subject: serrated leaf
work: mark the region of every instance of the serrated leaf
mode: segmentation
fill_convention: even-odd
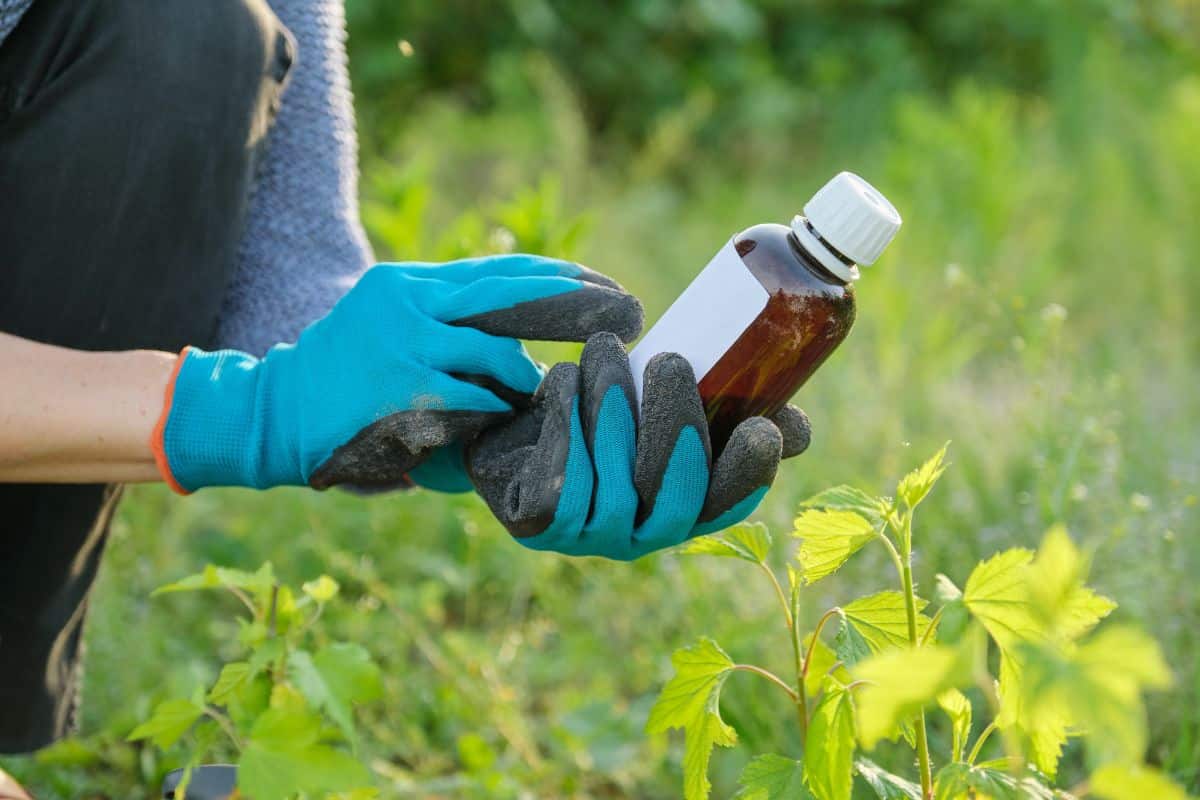
[[[1027,572],[1028,589],[1031,605],[1047,632],[1068,638],[1077,638],[1090,630],[1117,606],[1114,602],[1095,593],[1083,585],[1088,571],[1087,559],[1079,552],[1062,525],[1054,525],[1046,534]]]
[[[139,725],[126,737],[126,741],[149,739],[159,748],[166,749],[180,739],[183,735],[204,713],[205,707],[194,698],[188,699],[177,698],[164,701],[156,706],[150,718]]]
[[[765,564],[772,542],[772,538],[765,524],[759,522],[751,523],[743,522],[719,533],[695,538],[684,544],[680,551],[684,554],[704,554],[725,557],[734,557],[753,563]]]
[[[870,657],[872,653],[871,647],[858,629],[842,616],[842,620],[834,639],[834,651],[838,659],[851,668]]]
[[[317,716],[308,710],[286,710],[273,708],[264,712],[256,722],[238,763],[238,788],[243,794],[257,798],[285,798],[301,792],[314,793],[350,790],[370,784],[370,775],[364,766],[348,754],[319,743],[321,724]]]
[[[706,774],[713,746],[732,746],[737,740],[736,732],[720,717],[719,701],[721,688],[735,664],[714,640],[702,638],[696,645],[675,651],[671,658],[676,673],[664,687],[650,712],[646,727],[647,733],[662,733],[671,728],[683,728],[685,735],[684,773],[684,792],[686,800],[703,800],[708,797],[711,785]]]
[[[880,522],[889,509],[891,503],[886,499],[873,497],[855,487],[847,485],[840,485],[822,491],[802,502],[800,507],[853,512],[874,522]]]
[[[1021,665],[1015,654],[1001,652],[999,687],[1002,708],[996,720],[1002,729],[1010,729],[1025,740],[1026,750],[1031,761],[1044,774],[1052,779],[1056,776],[1058,764],[1068,737],[1069,715],[1060,702],[1050,697],[1041,697],[1038,702],[1039,707],[1036,721],[1030,717],[1024,692]]]
[[[952,727],[952,759],[958,761],[963,760],[966,744],[970,736],[972,721],[972,707],[968,698],[959,689],[952,689],[937,696],[938,706],[949,716]]]
[[[935,780],[935,800],[1054,800],[1054,791],[1031,777],[1017,778],[1006,772],[980,765],[971,766],[964,763],[951,763],[940,769]]]
[[[944,458],[949,444],[948,441],[942,448],[919,467],[902,478],[897,487],[897,497],[903,500],[910,509],[916,507],[928,494],[945,470]]]
[[[942,693],[970,682],[970,664],[959,649],[940,645],[927,645],[923,647],[889,650],[860,663],[852,672],[855,678],[867,682],[856,697],[860,739],[865,749],[871,749],[881,739],[892,736],[897,727],[929,705]]]
[[[327,575],[322,575],[312,581],[303,583],[301,587],[303,592],[315,601],[319,603],[325,603],[331,600],[338,594],[340,587],[337,581]]]
[[[259,592],[268,591],[275,580],[271,563],[267,562],[257,571],[253,573],[237,569],[208,565],[200,572],[157,588],[152,592],[151,596],[183,591],[191,591],[215,588],[236,588]]]
[[[314,656],[303,650],[294,651],[288,658],[289,678],[311,706],[326,713],[338,726],[348,740],[355,741],[355,729],[353,719],[353,705],[380,698],[383,692],[379,669],[365,649],[357,645],[346,643],[336,643],[321,649]]]
[[[842,607],[843,618],[859,632],[874,654],[890,648],[909,646],[905,595],[896,591],[886,591],[858,599]],[[927,606],[927,602],[919,598],[914,598],[918,614],[916,619],[918,640],[926,633],[931,620],[920,612]]]
[[[732,800],[809,800],[813,796],[803,784],[803,766],[800,761],[775,754],[766,754],[755,757],[744,768],[739,778],[739,789]]]
[[[922,800],[921,787],[917,784],[887,771],[865,758],[861,757],[855,761],[855,771],[867,784],[880,800]]]
[[[971,573],[963,592],[963,600],[971,614],[982,623],[992,637],[1002,649],[1011,649],[1020,642],[1038,638],[1043,630],[1028,599],[1027,570],[1034,553],[1024,548],[1015,548],[1000,553],[978,564]]]
[[[817,800],[848,800],[851,796],[855,742],[854,700],[849,690],[836,679],[827,678],[821,701],[813,712],[805,742],[805,756],[804,769],[808,786]]]
[[[1092,763],[1140,761],[1145,749],[1147,738],[1145,713],[1141,697],[1143,690],[1168,688],[1172,677],[1155,641],[1143,632],[1127,627],[1108,627],[1075,648],[1065,649],[1046,644],[1026,646],[1020,650],[1021,686],[1025,700],[1024,708],[1031,728],[1036,730],[1046,725],[1046,714],[1065,715],[1083,730],[1088,743],[1087,754]]]
[[[801,540],[798,556],[804,583],[811,584],[835,572],[856,552],[876,536],[874,525],[861,515],[847,511],[808,510],[802,513],[795,520],[794,535]]]
[[[1093,795],[1104,800],[1189,800],[1189,796],[1182,788],[1160,772],[1150,767],[1137,765],[1122,766],[1118,765],[1108,765],[1099,769],[1091,775],[1089,785]]]

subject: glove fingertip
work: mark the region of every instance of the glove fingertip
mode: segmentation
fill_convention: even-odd
[[[701,523],[713,521],[756,492],[770,486],[775,477],[783,450],[784,439],[782,433],[771,421],[761,417],[755,417],[742,422],[734,431],[714,467],[707,497],[699,518]]]
[[[799,455],[807,450],[811,442],[812,430],[810,420],[804,411],[796,406],[788,404],[771,416],[770,420],[780,431],[783,439],[782,458],[787,459]]]

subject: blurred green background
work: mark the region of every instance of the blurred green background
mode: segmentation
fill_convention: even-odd
[[[938,571],[962,582],[975,559],[1014,544],[1032,544],[1057,520],[1094,551],[1094,583],[1160,640],[1178,676],[1175,691],[1151,698],[1152,761],[1200,790],[1200,510],[1200,269],[1200,10],[1188,0],[813,1],[665,0],[398,3],[394,0],[349,0],[351,63],[360,123],[364,216],[381,259],[442,259],[515,248],[577,258],[622,280],[656,317],[732,233],[758,221],[786,221],[824,180],[843,168],[861,172],[901,208],[906,225],[887,254],[859,283],[860,318],[850,339],[797,398],[815,422],[813,448],[785,468],[758,516],[783,534],[799,499],[840,481],[880,491],[950,438],[952,469],[918,519],[917,579],[927,588]],[[680,741],[641,733],[651,699],[670,673],[669,652],[708,633],[739,659],[784,668],[790,651],[768,594],[736,564],[664,554],[629,565],[529,553],[512,542],[477,499],[418,492],[365,499],[295,490],[206,492],[181,500],[158,488],[137,488],[121,508],[88,625],[83,737],[10,766],[47,797],[150,797],[149,782],[178,761],[120,741],[160,698],[214,677],[236,607],[223,597],[146,597],[153,587],[213,562],[251,568],[269,558],[288,582],[331,572],[350,602],[328,620],[331,633],[363,642],[385,666],[388,699],[368,713],[369,753],[386,797],[678,798]],[[725,693],[725,715],[741,736],[739,747],[714,756],[714,798],[729,797],[739,768],[758,751],[797,752],[791,713],[764,685],[738,678]],[[883,554],[867,554],[808,595],[808,613],[892,583]],[[573,347],[540,347],[545,361],[575,356]],[[1063,785],[1080,776],[1078,753],[1068,756]]]

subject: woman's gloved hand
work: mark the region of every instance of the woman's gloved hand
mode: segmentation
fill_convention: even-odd
[[[437,453],[430,483],[454,484],[455,444],[471,438],[486,426],[511,414],[537,387],[543,375],[517,338],[582,342],[596,331],[611,330],[630,340],[640,332],[643,314],[639,302],[610,279],[572,263],[526,255],[507,255],[448,263],[381,265],[369,270],[326,316],[304,329],[295,345],[276,345],[261,360],[237,351],[206,352],[189,347],[181,354],[152,443],[161,473],[180,492],[218,484],[262,488],[283,485],[386,487],[405,484],[408,473]]]
[[[578,367],[568,363],[556,365],[541,384],[530,409],[483,433],[467,450],[467,469],[476,488],[505,527],[525,546],[535,549],[627,560],[733,525],[754,511],[774,479],[780,459],[801,453],[808,445],[810,430],[806,415],[790,405],[770,420],[758,416],[740,423],[714,464],[706,419],[691,366],[678,354],[658,354],[646,367],[640,421],[635,411],[634,388],[627,353],[616,335],[600,333],[589,340]]]

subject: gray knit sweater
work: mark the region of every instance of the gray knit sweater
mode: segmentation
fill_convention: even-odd
[[[345,48],[345,20],[342,0],[268,0],[271,7],[295,37],[299,49],[276,121],[269,132],[252,189],[245,231],[239,249],[234,278],[226,296],[219,322],[218,343],[259,355],[277,341],[294,341],[300,330],[327,311],[373,260],[359,217],[357,205],[357,144]],[[7,36],[34,0],[0,0],[0,45]]]

